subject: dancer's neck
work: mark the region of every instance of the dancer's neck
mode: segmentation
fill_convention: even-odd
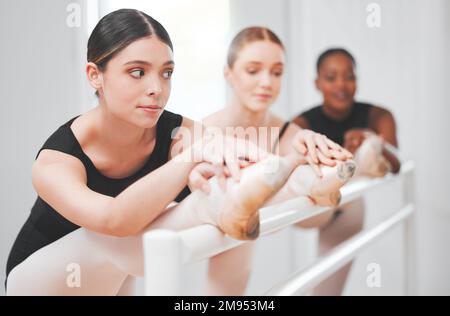
[[[227,122],[231,123],[230,126],[247,128],[250,127],[270,127],[270,114],[268,110],[262,111],[252,111],[247,107],[241,103],[237,100],[232,100],[226,108],[226,112]]]
[[[350,116],[353,109],[353,103],[348,109],[341,111],[337,110],[332,107],[325,104],[323,104],[322,109],[323,113],[329,118],[336,121],[342,121],[349,117]]]

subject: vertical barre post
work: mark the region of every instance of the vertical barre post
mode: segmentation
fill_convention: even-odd
[[[183,247],[181,239],[176,232],[168,230],[154,230],[144,234],[144,267],[145,289],[145,295],[149,296],[166,295],[181,295],[181,282],[183,251]]]
[[[403,185],[404,189],[404,203],[413,204],[414,210],[410,217],[405,220],[404,229],[404,288],[405,294],[409,296],[413,295],[417,295],[417,280],[416,259],[417,261],[416,252],[416,223],[415,219],[417,215],[416,209],[415,192],[415,171],[414,167],[404,175]]]

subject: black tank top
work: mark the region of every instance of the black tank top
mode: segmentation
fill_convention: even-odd
[[[335,142],[342,146],[344,142],[344,136],[347,131],[354,128],[369,128],[369,118],[370,112],[373,106],[371,104],[355,102],[352,106],[351,114],[343,120],[338,121],[330,118],[323,112],[323,106],[317,106],[299,115],[305,118],[308,123],[311,130],[323,134]]]
[[[182,116],[164,110],[157,123],[156,141],[154,150],[143,167],[133,174],[125,178],[117,179],[109,178],[100,173],[89,158],[82,150],[81,146],[72,131],[70,127],[77,116],[66,123],[50,136],[39,151],[37,157],[43,149],[57,150],[76,157],[83,163],[87,174],[87,186],[94,191],[108,196],[115,197],[130,185],[136,181],[167,162],[172,139],[171,132],[182,124]],[[6,275],[8,276],[11,270],[34,252],[79,228],[79,227],[62,216],[42,199],[38,196],[31,210],[30,215],[20,231],[15,241],[8,258]],[[180,201],[190,193],[189,189],[185,187],[175,200]]]
[[[278,145],[281,140],[282,137],[286,131],[288,126],[289,126],[290,122],[291,121],[288,121],[284,123],[277,138],[274,143],[273,147],[272,148],[272,153],[275,153],[277,145]]]

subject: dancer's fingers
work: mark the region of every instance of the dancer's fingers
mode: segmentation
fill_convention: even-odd
[[[245,155],[244,158],[245,158],[251,162],[257,162],[267,158],[269,155],[269,153],[250,141],[247,141],[246,145],[248,150],[244,150]]]
[[[353,154],[349,151],[344,148],[342,148],[342,152],[346,155],[347,159],[353,159]]]
[[[212,164],[203,163],[195,167],[192,171],[189,176],[189,186],[192,190],[196,190],[199,189],[208,194],[209,194],[210,190],[210,186],[208,181],[207,180],[213,176],[215,175],[215,171],[214,166],[210,165]]]
[[[254,143],[246,139],[228,137],[226,141],[226,147],[227,147],[226,151],[234,154],[234,157],[237,157],[248,160],[248,161],[257,162],[264,159],[268,157],[269,153],[258,146]]]
[[[207,162],[212,164],[213,165],[222,165],[224,164],[224,160],[222,152],[215,149],[211,147],[212,148],[206,148],[208,149],[204,150],[203,156],[202,158],[204,162]]]
[[[335,150],[340,150],[342,147],[333,141],[328,138],[325,138],[325,141],[328,147]]]
[[[225,177],[230,177],[231,175],[231,174],[228,167],[225,166],[223,170],[224,172]]]
[[[199,189],[202,190],[201,176],[199,172],[195,170],[193,170],[190,174],[188,179],[189,187],[192,191]]]
[[[209,182],[205,180],[202,180],[201,190],[206,194],[209,194],[211,192],[211,188]]]
[[[343,157],[342,159],[346,160],[347,159],[351,159],[353,158],[353,154],[349,151],[342,147],[336,143],[327,138],[325,140],[329,148],[330,148],[336,152],[341,153],[334,156],[335,158],[339,157]]]
[[[318,151],[317,153],[321,164],[328,165],[326,166],[334,167],[336,164],[336,160],[334,160],[325,156],[321,151]]]
[[[305,144],[300,142],[295,142],[292,144],[295,150],[302,155],[306,155],[307,151],[307,148]]]
[[[309,156],[307,156],[306,159],[308,163],[312,168],[314,172],[315,172],[318,177],[322,177],[322,173],[320,169],[319,165],[312,161],[312,158]]]
[[[314,137],[315,142],[320,151],[322,152],[324,156],[329,157],[330,157],[330,152],[328,148],[328,146],[326,142],[326,137],[323,135],[319,134],[315,134]],[[319,151],[318,152],[319,154]]]
[[[317,155],[316,149],[316,145],[312,138],[313,137],[310,137],[306,138],[307,153],[311,158],[313,163],[318,164],[319,162]]]
[[[251,165],[252,163],[253,165],[253,163],[247,160],[243,159],[239,159],[239,165],[241,169],[243,169]]]
[[[225,152],[225,162],[228,169],[233,179],[237,182],[240,180],[240,164],[239,159],[235,159],[233,153],[229,152]]]
[[[331,150],[330,152],[332,157],[338,160],[346,160],[348,159],[346,154],[341,150]]]
[[[217,165],[215,166],[216,170],[216,174],[219,187],[225,192],[226,192],[226,178],[224,168],[226,168],[222,165]]]

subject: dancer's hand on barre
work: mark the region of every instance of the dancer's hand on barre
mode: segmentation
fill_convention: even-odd
[[[251,163],[259,161],[268,157],[268,153],[260,148],[255,144],[247,140],[227,136],[208,134],[192,145],[194,157],[196,161],[209,163],[214,167],[215,173],[221,180],[223,182],[225,173],[228,172],[232,176],[234,180],[239,181],[240,177],[240,170],[243,165],[243,160]],[[204,165],[203,167],[199,167],[198,171],[203,170],[205,174],[211,172],[206,170]],[[225,166],[227,167],[228,171],[224,170]]]
[[[323,176],[319,167],[320,164],[332,167],[336,165],[336,160],[345,161],[353,158],[353,155],[348,151],[329,139],[325,136],[307,129],[303,129],[296,134],[293,140],[292,145],[300,154],[304,156],[304,163],[309,163],[318,176]]]
[[[377,137],[376,133],[369,129],[359,128],[355,128],[346,132],[344,136],[344,147],[349,151],[354,154],[364,141],[366,139],[369,137],[373,136]]]
[[[357,174],[361,176],[372,177],[382,177],[384,176],[393,169],[390,161],[386,157],[391,156],[391,160],[398,161],[396,156],[391,154],[383,154],[387,145],[383,138],[372,131],[367,129],[354,129],[347,132],[345,136],[345,146],[354,153],[357,166]]]
[[[226,178],[231,177],[230,169],[226,166],[222,168],[218,168],[212,164],[204,162],[196,166],[190,173],[189,178],[188,185],[191,191],[200,190],[207,194],[209,194],[211,190],[208,180],[214,176],[218,176],[218,182],[221,189],[225,192],[226,190]],[[254,163],[247,160],[239,159],[239,165],[240,169],[244,168]]]

